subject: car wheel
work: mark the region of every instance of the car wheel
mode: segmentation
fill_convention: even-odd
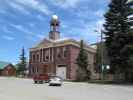
[[[35,84],[39,83],[37,82],[39,81],[34,81]]]
[[[52,84],[49,84],[49,86],[52,86]]]
[[[46,79],[45,83],[49,83],[48,79],[47,81]]]
[[[61,84],[58,84],[58,86],[61,86]]]
[[[43,84],[43,81],[39,81],[40,84]]]

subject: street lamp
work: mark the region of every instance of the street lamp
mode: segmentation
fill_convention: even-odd
[[[110,68],[109,64],[108,66],[107,64],[106,69],[109,70]]]

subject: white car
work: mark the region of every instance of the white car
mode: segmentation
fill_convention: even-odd
[[[63,81],[60,77],[56,76],[52,76],[49,80],[49,86],[61,86]]]

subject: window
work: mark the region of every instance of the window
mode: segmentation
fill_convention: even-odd
[[[38,73],[38,67],[36,67],[36,73]]]
[[[39,54],[37,54],[37,61],[39,61]]]
[[[46,56],[46,60],[49,60],[49,56]]]
[[[60,58],[61,58],[61,48],[57,48],[57,57]]]
[[[35,54],[33,54],[33,62],[35,62]]]
[[[34,67],[32,67],[32,72],[35,73]]]
[[[42,60],[42,48],[40,51],[40,63]]]
[[[49,50],[48,48],[45,52],[45,60],[48,61],[49,59]]]
[[[32,56],[32,52],[30,52],[30,61],[32,62],[33,61]]]
[[[45,49],[43,49],[43,62],[45,62]]]
[[[63,57],[67,57],[67,48],[65,46],[63,49]]]

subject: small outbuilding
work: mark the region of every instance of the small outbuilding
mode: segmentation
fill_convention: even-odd
[[[6,62],[1,62],[0,60],[0,76],[16,76],[16,70],[15,66],[10,63]]]

